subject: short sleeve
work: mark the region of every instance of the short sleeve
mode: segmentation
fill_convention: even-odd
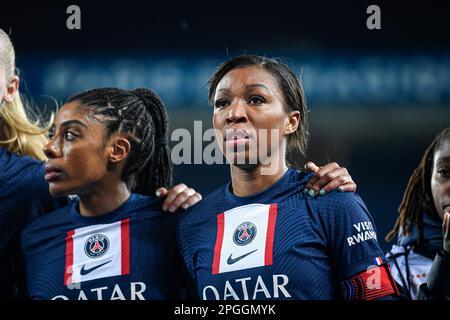
[[[338,193],[336,192],[329,195],[329,200],[324,197],[319,207],[321,214],[325,219],[325,227],[327,231],[328,245],[335,275],[339,280],[343,280],[368,269],[369,267],[383,264],[386,260],[383,252],[378,243],[375,224],[364,203],[360,197],[354,193]]]

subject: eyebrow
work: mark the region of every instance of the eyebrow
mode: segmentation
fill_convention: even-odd
[[[263,84],[258,83],[256,84],[249,84],[244,87],[247,88],[253,88],[257,87],[266,89],[267,91],[271,91],[270,90],[267,86]]]
[[[437,163],[448,162],[450,161],[450,156],[443,156],[445,157],[440,157],[437,159]]]
[[[64,127],[69,126],[73,124],[77,124],[85,128],[87,128],[87,125],[82,122],[83,121],[77,120],[69,120],[64,122],[59,126]]]
[[[248,84],[244,87],[247,89],[256,88],[261,88],[265,89],[270,92],[270,90],[266,85],[258,83],[254,84]],[[231,90],[228,88],[222,88],[217,90],[220,92],[228,92]]]

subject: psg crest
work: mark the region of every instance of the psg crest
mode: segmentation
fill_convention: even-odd
[[[244,246],[252,242],[256,235],[257,231],[256,227],[253,223],[249,222],[244,222],[238,226],[234,232],[233,237],[233,239],[234,243],[240,246]]]
[[[105,236],[101,234],[97,234],[90,236],[86,241],[84,249],[87,256],[91,257],[92,258],[97,258],[103,255],[108,251],[109,247],[109,239]]]

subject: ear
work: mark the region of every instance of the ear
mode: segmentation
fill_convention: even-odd
[[[131,149],[131,145],[128,139],[127,139],[123,137],[115,137],[111,142],[111,146],[110,148],[111,152],[109,155],[109,159],[111,163],[119,163],[128,157],[130,153]]]
[[[297,129],[300,123],[300,111],[293,111],[288,114],[288,116],[287,123],[285,129],[285,135],[289,135],[295,132]]]
[[[13,76],[12,76],[7,85],[6,90],[4,97],[4,100],[11,103],[12,102],[13,102],[15,94],[16,94],[19,88],[19,77],[15,75]]]

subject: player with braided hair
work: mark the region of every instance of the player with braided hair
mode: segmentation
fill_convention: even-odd
[[[439,134],[435,138],[426,150],[418,166],[411,176],[398,211],[399,215],[394,226],[385,238],[389,242],[398,234],[398,243],[393,247],[388,255],[392,268],[393,275],[397,283],[403,298],[408,299],[419,299],[442,298],[450,296],[450,234],[449,230],[450,194],[450,128],[446,128]]]
[[[145,89],[130,91],[113,88],[91,89],[74,96],[58,111],[55,121],[55,133],[43,149],[48,159],[45,178],[48,182],[50,193],[56,197],[77,194],[79,200],[36,220],[25,228],[21,236],[26,278],[25,296],[35,299],[178,299],[185,296],[184,276],[184,266],[178,252],[175,233],[178,215],[165,215],[161,209],[161,200],[151,197],[160,186],[170,186],[172,171],[167,140],[168,121],[163,103],[152,91]],[[199,195],[195,193],[183,201],[190,205],[198,200]],[[136,190],[148,196],[137,195]]]
[[[130,91],[112,88],[100,88],[74,95],[58,112],[55,121],[55,133],[43,149],[48,159],[45,178],[48,182],[50,193],[54,196],[78,195],[79,200],[36,220],[25,228],[21,236],[26,270],[26,296],[35,299],[177,299],[183,298],[183,264],[178,254],[175,232],[178,215],[166,215],[161,208],[161,200],[132,192],[139,190],[144,193],[153,195],[159,186],[170,186],[172,171],[168,148],[165,142],[167,131],[167,117],[163,103],[152,91],[145,89]],[[191,198],[197,201],[198,194],[194,193]]]

